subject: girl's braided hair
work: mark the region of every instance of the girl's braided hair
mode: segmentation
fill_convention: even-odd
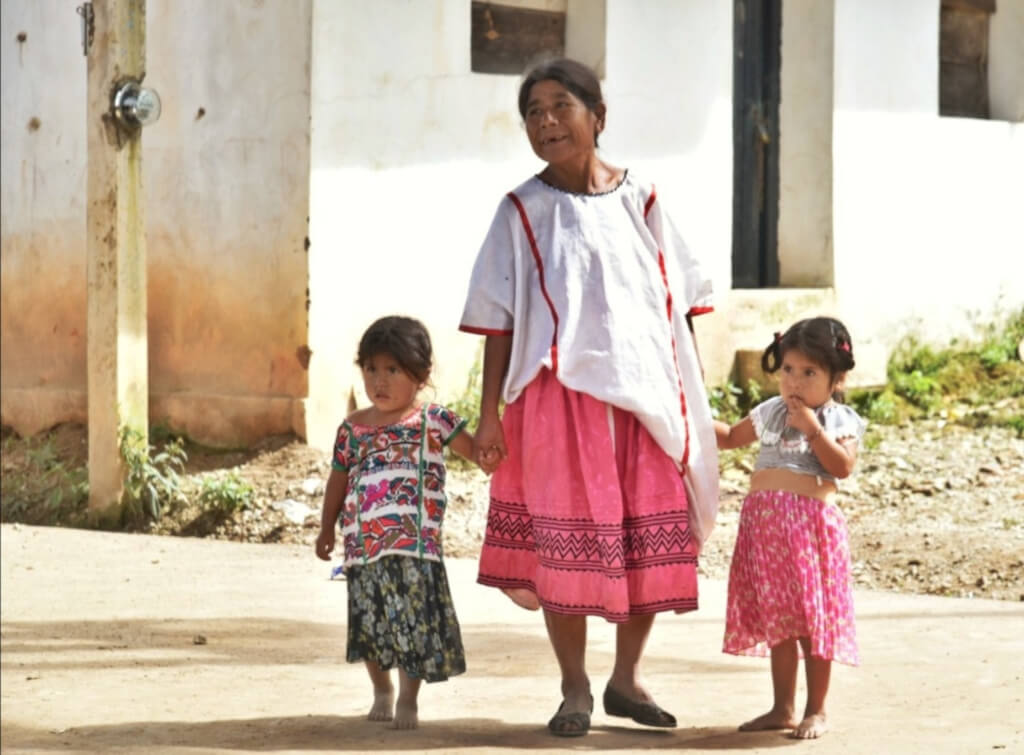
[[[402,316],[386,316],[375,321],[362,336],[358,348],[356,363],[361,369],[370,358],[379,354],[388,354],[401,366],[403,370],[420,383],[427,383],[432,365],[432,349],[430,337],[426,328],[418,319]]]
[[[852,343],[848,330],[839,320],[828,317],[815,317],[799,321],[790,327],[784,334],[776,333],[773,342],[764,350],[761,361],[762,368],[767,373],[773,373],[780,368],[785,354],[791,349],[796,349],[801,352],[809,359],[828,369],[831,378],[835,379],[836,375],[847,372],[855,366]],[[837,391],[833,395],[834,400],[843,401],[842,391]]]

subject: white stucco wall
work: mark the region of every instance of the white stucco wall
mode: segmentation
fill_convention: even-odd
[[[1024,307],[1024,155],[1024,125],[937,116],[938,36],[939,0],[911,0],[897,4],[881,0],[836,0],[834,170],[835,265],[839,305],[854,332],[889,348],[909,332],[944,344],[1000,311]]]
[[[366,403],[353,361],[359,335],[376,316],[400,312],[423,318],[434,337],[437,397],[448,401],[461,393],[482,339],[456,332],[472,262],[502,195],[542,167],[530,150],[515,106],[519,77],[470,73],[470,6],[463,1],[343,3],[315,0],[313,14],[310,336],[313,352],[307,414],[308,442],[327,446],[351,396]],[[717,4],[608,0],[605,95],[609,105],[608,128],[601,141],[607,158],[653,179],[691,245],[708,254],[719,277],[728,276],[731,211],[731,9]],[[366,30],[388,28],[388,45]]]
[[[280,0],[210,3],[195,0],[149,0],[147,7],[147,84],[157,89],[163,100],[163,116],[143,134],[143,184],[146,198],[151,419],[209,442],[232,444],[301,428],[301,402],[306,393],[306,373],[295,354],[306,338],[306,220],[308,212],[308,97],[311,6],[309,0]],[[86,67],[75,4],[60,0],[3,0],[0,44],[2,97],[2,323],[3,421],[29,433],[61,421],[86,419],[86,297],[85,275]],[[36,117],[39,128],[26,127]]]

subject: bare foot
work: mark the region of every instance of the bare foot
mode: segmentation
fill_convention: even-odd
[[[540,608],[540,604],[536,595],[533,591],[523,588],[506,588],[501,591],[517,605],[528,610],[535,611]]]
[[[799,739],[811,739],[821,737],[827,730],[827,722],[824,712],[806,716],[793,733],[793,737]]]
[[[395,709],[394,719],[392,725],[392,729],[414,729],[418,728],[418,711],[416,701],[409,702],[399,699]]]
[[[780,711],[773,709],[767,713],[744,723],[739,726],[739,731],[754,731],[788,729],[795,729],[798,725],[793,712],[784,710]]]
[[[394,696],[392,688],[374,691],[374,701],[367,717],[369,721],[391,721],[394,716]]]

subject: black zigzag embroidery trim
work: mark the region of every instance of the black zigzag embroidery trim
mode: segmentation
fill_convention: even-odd
[[[594,570],[602,571],[613,577],[622,577],[627,569],[643,568],[675,563],[696,563],[696,558],[688,548],[691,541],[687,511],[679,510],[626,518],[621,525],[595,523],[585,519],[563,519],[548,517],[531,517],[523,504],[492,498],[484,541],[489,546],[510,549],[536,550],[540,562],[548,568]]]

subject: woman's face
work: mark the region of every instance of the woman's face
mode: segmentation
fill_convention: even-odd
[[[554,165],[571,161],[575,158],[592,156],[595,150],[595,135],[603,128],[604,104],[599,105],[595,114],[583,102],[557,81],[543,79],[532,86],[526,106],[525,119],[527,133],[534,152],[545,162]]]

